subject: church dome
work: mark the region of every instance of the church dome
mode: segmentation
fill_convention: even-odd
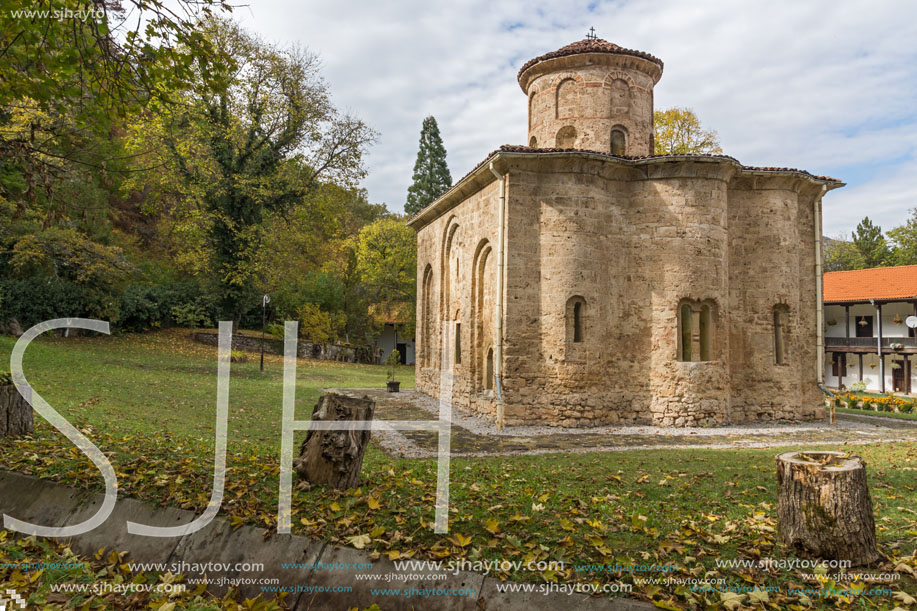
[[[529,147],[591,150],[621,156],[647,156],[654,152],[653,115],[653,88],[662,75],[663,63],[656,57],[591,36],[528,61],[519,72],[518,81],[528,100],[528,129],[527,140]]]
[[[523,74],[530,68],[544,61],[579,54],[601,54],[626,55],[647,60],[657,64],[661,72],[664,66],[663,61],[648,53],[625,48],[605,40],[596,38],[592,39],[587,38],[562,47],[556,50],[531,59],[523,65],[518,74],[518,79],[523,88]]]

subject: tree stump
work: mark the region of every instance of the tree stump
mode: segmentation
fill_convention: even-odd
[[[876,547],[875,526],[864,461],[859,457],[840,452],[813,452],[784,452],[776,457],[778,484],[778,522],[782,541],[798,551],[818,558],[850,561],[852,566],[868,565],[882,558]]]
[[[335,488],[350,488],[358,485],[365,449],[371,437],[371,430],[350,429],[352,430],[309,430],[305,439],[300,448],[300,456],[292,462],[299,477],[315,484],[327,484]],[[369,397],[357,398],[331,393],[327,393],[320,397],[313,411],[311,421],[316,422],[345,422],[372,421],[375,404]]]
[[[0,385],[0,436],[16,436],[28,434],[33,432],[33,410],[31,406],[20,394],[13,384]]]

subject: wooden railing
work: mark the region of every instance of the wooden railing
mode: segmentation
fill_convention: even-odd
[[[866,347],[871,348],[877,346],[877,337],[854,337],[850,338],[836,337],[825,337],[825,344],[826,348],[835,347]],[[917,338],[905,337],[882,337],[882,344],[883,348],[889,348],[893,344],[900,344],[906,348],[917,348]]]

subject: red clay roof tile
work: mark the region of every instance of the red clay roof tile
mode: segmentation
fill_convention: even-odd
[[[859,270],[830,272],[824,274],[824,302],[831,303],[876,300],[901,300],[917,298],[917,265],[875,268]]]
[[[524,64],[517,75],[517,79],[530,67],[543,61],[566,56],[589,53],[603,53],[634,56],[654,62],[663,69],[663,62],[652,55],[641,51],[623,48],[616,44],[600,39],[583,39],[532,59]]]

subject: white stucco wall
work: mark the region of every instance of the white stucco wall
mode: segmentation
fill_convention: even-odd
[[[908,329],[903,322],[907,317],[914,314],[914,309],[912,304],[904,302],[882,305],[882,331],[883,337],[908,337]],[[833,305],[824,306],[825,337],[845,337],[845,310],[843,306]],[[856,337],[856,329],[858,317],[865,315],[875,317],[876,312],[873,306],[866,304],[850,306],[850,337]],[[898,323],[891,322],[897,314],[902,322]],[[877,334],[877,326],[874,319],[873,332]],[[834,325],[828,324],[834,320]]]
[[[882,305],[882,338],[909,337],[909,331],[904,322],[907,317],[914,314],[914,308],[912,304],[903,302]],[[824,309],[825,337],[845,337],[845,310],[843,306],[833,305],[826,305]],[[867,391],[877,392],[880,390],[880,371],[879,358],[876,352],[863,355],[863,369],[862,378],[867,384]],[[913,391],[917,391],[917,355],[884,354],[885,366],[885,390],[890,393],[893,388],[893,373],[892,362],[911,357],[912,365],[911,387]],[[864,315],[873,317],[873,335],[877,336],[878,328],[875,320],[876,308],[867,304],[850,306],[850,337],[855,338],[859,317]],[[847,353],[847,365],[843,383],[848,388],[860,379],[859,358],[858,353]],[[839,378],[833,375],[832,359],[834,354],[828,346],[825,356],[825,384],[831,388],[838,388]],[[900,323],[892,322],[896,315],[901,319]]]
[[[395,338],[395,330],[394,326],[390,324],[386,324],[381,335],[376,342],[376,347],[383,350],[381,361],[383,363],[388,356],[396,347]],[[406,338],[400,333],[397,334],[397,343],[402,343],[406,344],[406,364],[411,365],[415,364],[415,342],[413,338]]]

